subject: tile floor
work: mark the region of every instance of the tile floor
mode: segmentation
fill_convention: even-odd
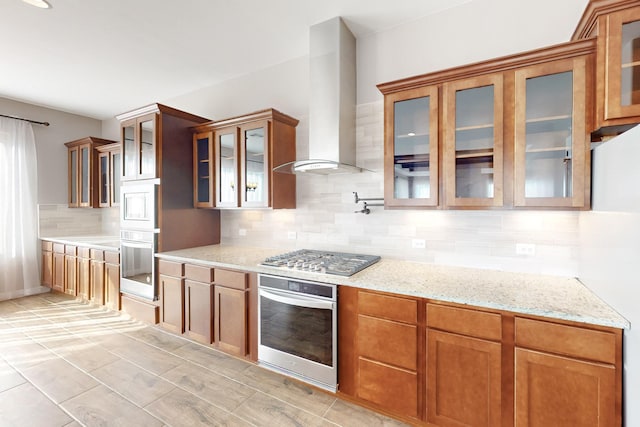
[[[0,426],[157,426],[403,426],[399,422],[361,408],[262,368],[131,319],[127,315],[78,301],[65,295],[50,293],[0,302]]]

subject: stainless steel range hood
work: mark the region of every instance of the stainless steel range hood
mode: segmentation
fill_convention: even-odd
[[[355,122],[356,104],[356,39],[340,17],[335,18],[315,25],[310,28],[310,94],[309,119],[309,159],[287,163],[274,168],[274,172],[328,174],[361,172],[361,168],[355,166],[356,156]]]

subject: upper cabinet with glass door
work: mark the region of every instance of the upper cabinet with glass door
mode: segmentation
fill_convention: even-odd
[[[515,72],[515,206],[536,206],[582,208],[589,205],[589,144],[585,122],[587,56],[573,59],[528,67]]]
[[[97,148],[98,154],[98,195],[100,207],[110,207],[119,206],[120,202],[120,191],[121,169],[122,166],[120,144],[115,143],[101,146]]]
[[[394,93],[385,97],[385,207],[425,206],[438,206],[438,86],[431,86]]]
[[[100,207],[99,192],[100,179],[98,174],[99,170],[98,155],[96,149],[101,146],[114,143],[114,141],[93,137],[88,137],[66,143],[68,150],[68,193],[69,207]]]
[[[573,36],[575,40],[597,36],[598,43],[597,47],[595,121],[593,128],[588,131],[595,131],[594,138],[612,136],[622,132],[640,122],[640,7],[637,0],[590,0]]]
[[[200,163],[208,162],[212,167],[211,174],[211,184],[207,191],[203,188],[207,183],[200,174],[194,176],[194,184],[196,188],[194,203],[196,207],[235,208],[295,208],[295,175],[272,172],[274,167],[295,160],[295,131],[298,121],[273,109],[269,109],[247,115],[208,123],[194,128],[194,143],[198,142],[198,147],[194,154]],[[213,143],[206,161],[205,148],[207,138],[213,138]],[[214,200],[213,204],[204,204],[201,200]]]
[[[123,122],[121,127],[122,131],[122,169],[123,173],[122,180],[126,181],[130,180],[156,178],[156,148],[157,120],[155,112],[143,116],[134,118]]]
[[[501,73],[444,83],[443,90],[444,113],[443,111],[444,134],[443,171],[445,183],[445,198],[447,206],[503,206],[503,88]]]
[[[593,104],[589,89],[593,85],[592,66],[596,44],[594,39],[589,39],[550,47],[378,85],[385,98],[385,206],[391,207],[486,208],[545,208],[584,209],[589,207],[590,166],[588,129],[589,107]],[[438,110],[438,92],[442,96]]]

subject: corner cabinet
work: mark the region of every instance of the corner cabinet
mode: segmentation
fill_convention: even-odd
[[[295,131],[298,121],[273,109],[269,109],[243,116],[207,123],[194,128],[193,144],[194,154],[193,164],[194,206],[204,208],[295,208],[295,175],[272,172],[275,166],[295,160]]]
[[[593,65],[596,43],[591,39],[564,44],[480,63],[378,85],[385,98],[385,206],[389,208],[439,208],[444,209],[535,208],[588,209],[590,201],[589,109],[593,101],[589,89],[593,84]]]
[[[116,142],[94,137],[86,137],[81,139],[65,143],[68,150],[68,206],[74,208],[83,207],[87,207],[91,208],[100,206],[99,195],[98,155],[96,149],[101,146],[114,143]]]
[[[604,139],[621,133],[640,122],[640,7],[636,0],[590,0],[572,38],[576,40],[597,37],[597,42],[595,119],[590,131],[594,140]]]

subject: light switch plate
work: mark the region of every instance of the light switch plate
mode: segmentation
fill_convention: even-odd
[[[517,243],[516,244],[516,254],[519,255],[531,256],[535,256],[535,244]]]
[[[421,249],[427,248],[426,247],[426,241],[423,239],[412,239],[412,248]]]

